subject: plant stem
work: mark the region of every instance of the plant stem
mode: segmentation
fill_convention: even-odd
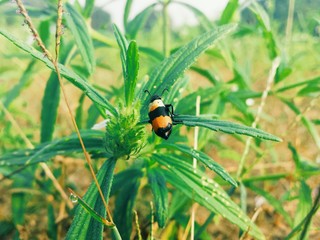
[[[273,61],[272,64],[267,81],[266,88],[263,93],[262,95],[261,102],[259,106],[255,120],[252,124],[252,128],[256,128],[263,110],[268,94],[270,91],[273,84],[276,72],[280,64],[280,57],[276,57]],[[252,139],[253,138],[248,138],[246,142],[245,149],[242,155],[237,173],[237,178],[240,182],[242,180],[241,179],[245,162],[245,160],[249,152],[250,147]]]
[[[295,0],[289,0],[288,16],[287,21],[286,30],[285,45],[287,49],[291,41],[292,32],[292,28],[293,24],[294,14]]]
[[[163,3],[162,13],[163,21],[162,29],[163,39],[163,53],[165,57],[168,57],[169,55],[169,21],[168,17],[167,8],[169,3],[166,1],[164,2]]]
[[[192,240],[194,239],[195,229],[195,217],[196,213],[197,203],[194,203],[192,207],[191,220],[191,228],[190,239]],[[199,128],[197,125],[194,129],[194,150],[197,150],[198,148],[198,142]],[[196,99],[196,116],[199,116],[200,114],[200,108],[201,96],[198,95]],[[193,158],[193,164],[194,172],[196,172],[197,166],[197,159],[195,158]]]
[[[113,223],[111,215],[107,204],[95,174],[92,166],[90,157],[86,149],[77,125],[71,109],[67,95],[65,90],[60,72],[58,65],[58,60],[60,45],[61,34],[62,24],[61,25],[62,17],[62,11],[63,13],[62,4],[62,0],[58,0],[58,5],[57,14],[58,16],[56,24],[56,33],[55,40],[56,38],[55,51],[56,55],[54,60],[51,54],[47,49],[44,44],[32,22],[32,21],[27,12],[21,0],[16,0],[20,12],[23,16],[25,18],[25,22],[31,30],[33,34],[35,39],[40,47],[44,53],[54,66],[61,88],[68,110],[71,120],[76,132],[78,137],[86,160],[89,166],[90,171],[98,190],[104,205],[107,211],[108,219]]]
[[[118,240],[122,240],[122,238],[115,224],[112,228],[111,226],[111,229],[113,237],[112,239]]]

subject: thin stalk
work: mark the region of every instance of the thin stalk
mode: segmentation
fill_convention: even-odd
[[[192,207],[191,220],[191,230],[190,239],[192,240],[194,239],[195,229],[195,218],[197,205],[195,202]],[[194,150],[198,150],[198,144],[199,128],[197,125],[194,129]],[[199,116],[200,114],[200,107],[201,97],[198,95],[196,99],[196,116]],[[196,172],[197,166],[197,159],[195,158],[193,158],[193,164],[194,172]]]
[[[111,230],[113,237],[112,239],[118,240],[122,240],[122,238],[115,224],[112,228],[111,226]]]
[[[270,91],[273,84],[277,68],[279,67],[280,63],[280,57],[276,57],[273,61],[272,64],[267,81],[266,88],[263,93],[262,95],[261,102],[259,106],[255,120],[252,125],[253,128],[257,128],[256,127],[259,121],[264,107],[266,102],[267,97]],[[239,167],[237,173],[237,179],[240,181],[241,176],[242,178],[243,170],[244,166],[247,155],[248,155],[252,138],[248,138],[246,142],[245,148],[240,161]]]
[[[154,217],[154,208],[153,203],[154,202],[150,201],[151,215],[151,225],[150,229],[151,227],[150,232],[150,240],[153,240],[154,239],[153,235],[153,231]]]
[[[86,149],[71,109],[65,89],[63,83],[59,68],[58,67],[58,59],[60,46],[60,42],[62,25],[61,23],[62,19],[62,0],[58,0],[58,7],[57,11],[58,14],[56,30],[56,38],[55,51],[56,55],[54,60],[49,50],[48,51],[34,26],[31,19],[28,14],[21,0],[16,0],[19,10],[25,19],[25,22],[31,30],[33,34],[35,39],[42,50],[47,57],[53,64],[58,77],[59,82],[68,110],[71,120],[76,132],[78,137],[86,160],[89,166],[90,171],[98,190],[102,200],[107,212],[108,218],[112,224],[113,222],[112,217],[105,199],[93,169],[92,166],[90,157]]]
[[[286,44],[285,45],[288,50],[288,48],[289,44],[290,45],[292,33],[293,23],[294,16],[295,0],[289,0],[288,16],[287,20],[286,31],[286,35],[285,40]]]
[[[167,9],[169,2],[165,1],[166,2],[163,2],[162,14],[163,20],[162,30],[163,40],[163,53],[165,57],[168,57],[170,55],[169,50],[169,21]]]
[[[139,221],[137,211],[134,210],[135,219],[135,223],[137,232],[138,240],[142,240],[141,231],[139,224]]]

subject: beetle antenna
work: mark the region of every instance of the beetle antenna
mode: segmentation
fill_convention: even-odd
[[[168,88],[166,88],[162,91],[161,95],[163,95],[164,92],[167,91],[169,92]]]
[[[151,96],[150,92],[148,90],[144,90],[144,92],[149,94],[149,96]]]

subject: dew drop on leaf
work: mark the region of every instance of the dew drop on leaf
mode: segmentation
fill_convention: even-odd
[[[77,203],[78,201],[78,197],[72,193],[70,195],[70,199],[73,203]]]

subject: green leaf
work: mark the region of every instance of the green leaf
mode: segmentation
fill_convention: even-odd
[[[230,134],[240,134],[262,139],[280,142],[282,140],[274,135],[270,134],[258,129],[238,124],[226,121],[209,119],[205,118],[188,115],[176,115],[175,117],[174,115],[174,120],[177,124],[181,124],[192,127],[198,126],[200,127],[204,127],[210,129],[214,131],[219,131]]]
[[[110,102],[101,95],[87,82],[71,70],[60,64],[59,63],[59,68],[61,72],[61,75],[65,77],[69,81],[84,92],[92,101],[100,105],[110,111],[113,115],[117,115],[116,109],[112,106]],[[50,69],[54,70],[54,67],[51,61],[44,57],[43,54],[32,47],[17,39],[9,33],[5,31],[0,29],[0,34],[7,38],[11,42],[26,52],[30,54],[35,58],[45,63]]]
[[[213,27],[213,25],[209,19],[203,12],[191,5],[187,3],[176,1],[174,2],[176,3],[186,7],[187,8],[194,13],[194,15],[198,18],[200,25],[201,26],[207,31],[212,29]]]
[[[127,23],[126,28],[126,33],[131,39],[135,39],[138,32],[138,31],[142,29],[142,27],[148,19],[152,12],[154,7],[157,4],[152,4],[143,10],[138,14],[129,22]]]
[[[184,193],[188,197],[211,211],[219,214],[242,229],[244,231],[246,231],[256,239],[265,239],[264,236],[257,226],[253,224],[249,218],[242,212],[238,205],[234,203],[221,187],[215,182],[207,177],[199,168],[196,173],[190,163],[183,161],[178,157],[170,155],[165,155],[153,154],[152,158],[162,165],[167,167],[168,170],[163,170],[163,173],[168,182]]]
[[[47,82],[43,98],[42,97],[41,120],[41,126],[40,141],[43,143],[52,140],[55,124],[57,116],[58,108],[60,100],[60,86],[58,78],[56,73],[52,72]],[[70,53],[71,47],[70,45],[65,45],[63,44],[61,49],[60,60],[59,60],[61,64],[65,64],[68,57]]]
[[[134,0],[127,0],[126,3],[124,11],[123,20],[125,30],[127,31],[128,25],[128,20],[131,8],[133,1]]]
[[[295,213],[294,220],[294,227],[296,227],[307,215],[310,211],[312,207],[312,199],[311,190],[310,188],[304,180],[301,180],[300,183],[300,189],[298,192],[298,204],[297,209]]]
[[[219,82],[213,75],[210,71],[199,67],[194,66],[193,65],[190,69],[194,71],[208,79],[213,85],[217,85]]]
[[[52,204],[49,204],[47,208],[47,212],[48,222],[47,227],[48,225],[47,235],[48,233],[48,238],[52,240],[57,240],[58,238],[58,231],[57,224],[55,222],[55,212],[54,208]]]
[[[314,124],[308,118],[303,115],[302,114],[300,110],[291,100],[287,100],[283,98],[279,98],[298,116],[301,117],[301,121],[308,131],[313,138],[318,148],[320,148],[320,136]]]
[[[153,194],[155,205],[155,211],[156,219],[160,228],[164,228],[167,219],[168,213],[168,192],[165,179],[162,173],[156,169],[152,168],[154,169],[149,170],[148,173],[148,180]]]
[[[143,92],[146,89],[150,91],[151,95],[158,93],[159,94],[166,88],[172,86],[178,78],[182,75],[185,70],[189,68],[204,51],[218,40],[225,36],[231,32],[235,29],[236,25],[226,25],[205,33],[194,39],[189,43],[185,45],[169,57],[163,60],[159,66],[151,73],[149,81],[143,86],[138,94],[138,98],[142,100],[143,104],[141,116],[146,115],[147,106],[149,102],[147,101],[149,97]]]
[[[85,3],[85,5],[83,9],[83,15],[85,18],[89,18],[92,14],[93,10],[94,10],[95,0],[86,0]]]
[[[16,165],[32,164],[47,161],[54,156],[59,155],[69,155],[72,153],[81,153],[82,150],[77,134],[73,134],[69,136],[49,142],[37,145],[34,149],[27,149],[15,151],[4,154],[0,156],[0,166],[5,165],[9,166]],[[105,150],[103,145],[104,137],[104,133],[100,131],[90,130],[83,130],[80,132],[87,150],[89,152],[102,153],[106,156]]]
[[[60,99],[60,86],[59,81],[55,72],[52,72],[47,82],[44,94],[42,101],[41,118],[41,129],[40,140],[42,143],[45,142],[52,140],[55,125]]]
[[[320,77],[318,77],[311,79],[307,80],[292,84],[288,85],[284,87],[282,87],[275,91],[277,93],[283,92],[289,90],[294,89],[301,86],[305,85],[309,85],[310,83],[310,85],[317,84],[320,82]]]
[[[81,129],[83,124],[82,125],[83,121],[83,107],[85,98],[85,94],[82,94],[79,99],[78,104],[79,104],[76,110],[75,119],[76,122],[79,129]]]
[[[73,220],[70,228],[67,234],[66,239],[79,239],[77,240],[86,239],[92,239],[93,235],[95,239],[103,239],[103,224],[99,222],[95,219],[88,213],[86,209],[79,205],[76,207],[75,216]],[[112,183],[114,170],[117,160],[113,158],[107,159],[99,170],[97,174],[97,178],[106,201],[108,204],[110,190],[111,190]],[[104,218],[106,217],[106,210],[101,199],[100,195],[94,182],[92,182],[83,199],[87,204],[93,208],[95,212]]]
[[[281,214],[289,225],[292,226],[292,220],[288,212],[287,213],[283,207],[283,203],[274,197],[269,193],[266,191],[265,191],[260,187],[256,187],[254,184],[250,183],[246,183],[245,185],[253,191],[257,193],[259,195],[263,197],[269,202],[271,206],[273,206],[276,211]]]
[[[231,22],[233,16],[237,9],[239,4],[238,0],[229,0],[228,3],[221,16],[219,22],[220,25],[223,25]]]
[[[70,14],[65,14],[65,17],[67,21],[68,28],[71,32],[74,37],[75,42],[81,55],[87,70],[91,75],[94,70],[95,66],[94,48],[93,47],[92,41],[89,34],[86,23],[82,16],[73,8],[73,6],[67,3],[65,6],[65,10]]]
[[[35,64],[36,66],[36,61],[34,60],[32,60],[28,65],[21,77],[18,84],[14,86],[6,93],[3,104],[4,104],[5,107],[8,108],[14,99],[18,97],[21,92],[32,80],[32,78],[31,77],[34,72]]]
[[[238,186],[237,182],[227,173],[223,167],[214,161],[214,160],[204,153],[184,145],[178,144],[162,143],[162,144],[157,146],[157,147],[162,148],[169,148],[176,149],[195,158],[200,161],[211,170],[212,170],[216,173],[226,181],[230,183],[232,185],[236,187]]]
[[[126,70],[127,62],[127,55],[128,43],[125,37],[118,28],[115,24],[113,24],[113,28],[114,34],[116,38],[118,45],[120,48],[120,56],[122,65],[122,69],[124,80],[127,73],[127,68]]]
[[[131,106],[129,105],[132,104],[134,97],[135,90],[136,86],[139,67],[139,56],[138,49],[137,45],[135,41],[131,41],[128,48],[127,53],[126,63],[126,67],[125,84],[124,83],[125,90],[125,94],[126,102],[127,106]]]
[[[253,2],[250,9],[255,15],[259,24],[261,27],[263,31],[263,36],[267,44],[267,47],[269,51],[269,55],[270,59],[274,59],[275,57],[279,55],[279,48],[278,48],[276,40],[271,28],[270,19],[266,11],[257,2]]]
[[[132,227],[133,212],[133,208],[140,184],[140,179],[143,175],[142,170],[131,172],[136,174],[131,176],[130,178],[126,177],[126,183],[119,188],[114,190],[119,190],[116,200],[115,204],[114,217],[114,221],[118,227],[120,234],[123,239],[130,239]],[[130,179],[130,181],[127,180]]]

